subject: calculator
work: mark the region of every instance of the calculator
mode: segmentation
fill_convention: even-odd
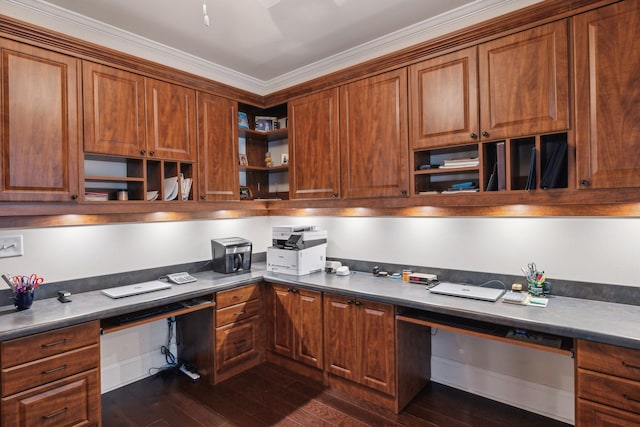
[[[194,282],[198,279],[190,275],[186,272],[179,272],[181,273],[168,274],[167,277],[168,280],[176,284],[184,284]]]
[[[529,297],[528,293],[524,292],[517,292],[509,291],[504,294],[502,301],[507,302],[521,304],[526,304],[528,301],[528,297]]]

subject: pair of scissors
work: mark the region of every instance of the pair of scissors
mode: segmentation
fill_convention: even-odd
[[[35,288],[40,285],[44,282],[44,278],[40,277],[35,274],[31,274],[28,279],[28,286],[30,286],[33,288]]]

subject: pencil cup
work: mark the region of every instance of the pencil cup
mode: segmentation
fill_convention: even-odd
[[[34,290],[29,290],[22,292],[15,292],[13,298],[14,304],[18,311],[26,310],[30,308],[33,302],[34,296]]]

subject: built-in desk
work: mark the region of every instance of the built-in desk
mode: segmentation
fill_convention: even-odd
[[[570,357],[573,347],[584,364],[580,367],[579,402],[578,411],[588,407],[588,415],[576,414],[576,420],[585,425],[603,414],[609,417],[616,415],[624,420],[637,418],[632,409],[619,407],[625,399],[636,399],[635,395],[625,394],[618,400],[607,401],[599,400],[602,392],[590,392],[594,380],[601,381],[603,373],[597,371],[587,363],[590,353],[605,361],[596,366],[606,366],[607,351],[593,348],[580,343],[598,343],[627,348],[623,353],[637,359],[640,348],[640,328],[636,327],[640,315],[640,306],[628,305],[554,296],[546,309],[481,301],[431,294],[422,286],[374,277],[367,273],[356,273],[345,277],[318,273],[299,277],[266,272],[261,265],[256,265],[249,273],[230,275],[207,272],[196,273],[197,282],[173,287],[166,290],[114,300],[103,295],[98,291],[74,294],[72,303],[62,304],[55,299],[35,300],[31,309],[17,312],[13,306],[0,306],[0,341],[4,345],[11,340],[34,336],[43,337],[76,325],[100,325],[105,332],[154,319],[175,315],[190,317],[202,312],[210,313],[207,318],[213,319],[214,306],[212,296],[216,293],[266,281],[331,294],[365,299],[396,306],[396,323],[418,328],[439,327],[487,338],[561,353]],[[525,340],[514,340],[506,335],[515,328],[562,338],[559,347],[542,346]],[[127,324],[113,326],[113,320],[128,313],[139,312],[165,306],[176,309]],[[494,325],[494,332],[474,330],[473,326],[483,324]],[[619,373],[613,373],[616,381],[627,384],[629,380]],[[195,301],[203,298],[205,302],[194,306],[182,305],[186,301]],[[397,349],[397,359],[402,362],[404,348],[401,344]],[[213,325],[197,332],[208,334],[212,332]],[[401,340],[402,327],[396,326],[397,340]],[[635,366],[638,360],[629,360],[625,364]],[[99,328],[95,327],[95,335],[99,334]]]

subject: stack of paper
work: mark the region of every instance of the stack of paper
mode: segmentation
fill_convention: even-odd
[[[479,157],[471,158],[450,159],[444,160],[444,164],[439,168],[455,168],[470,167],[474,167],[479,165]]]
[[[180,177],[181,192],[181,196],[182,200],[188,200],[192,184],[192,178],[184,178],[184,174],[181,174]]]

